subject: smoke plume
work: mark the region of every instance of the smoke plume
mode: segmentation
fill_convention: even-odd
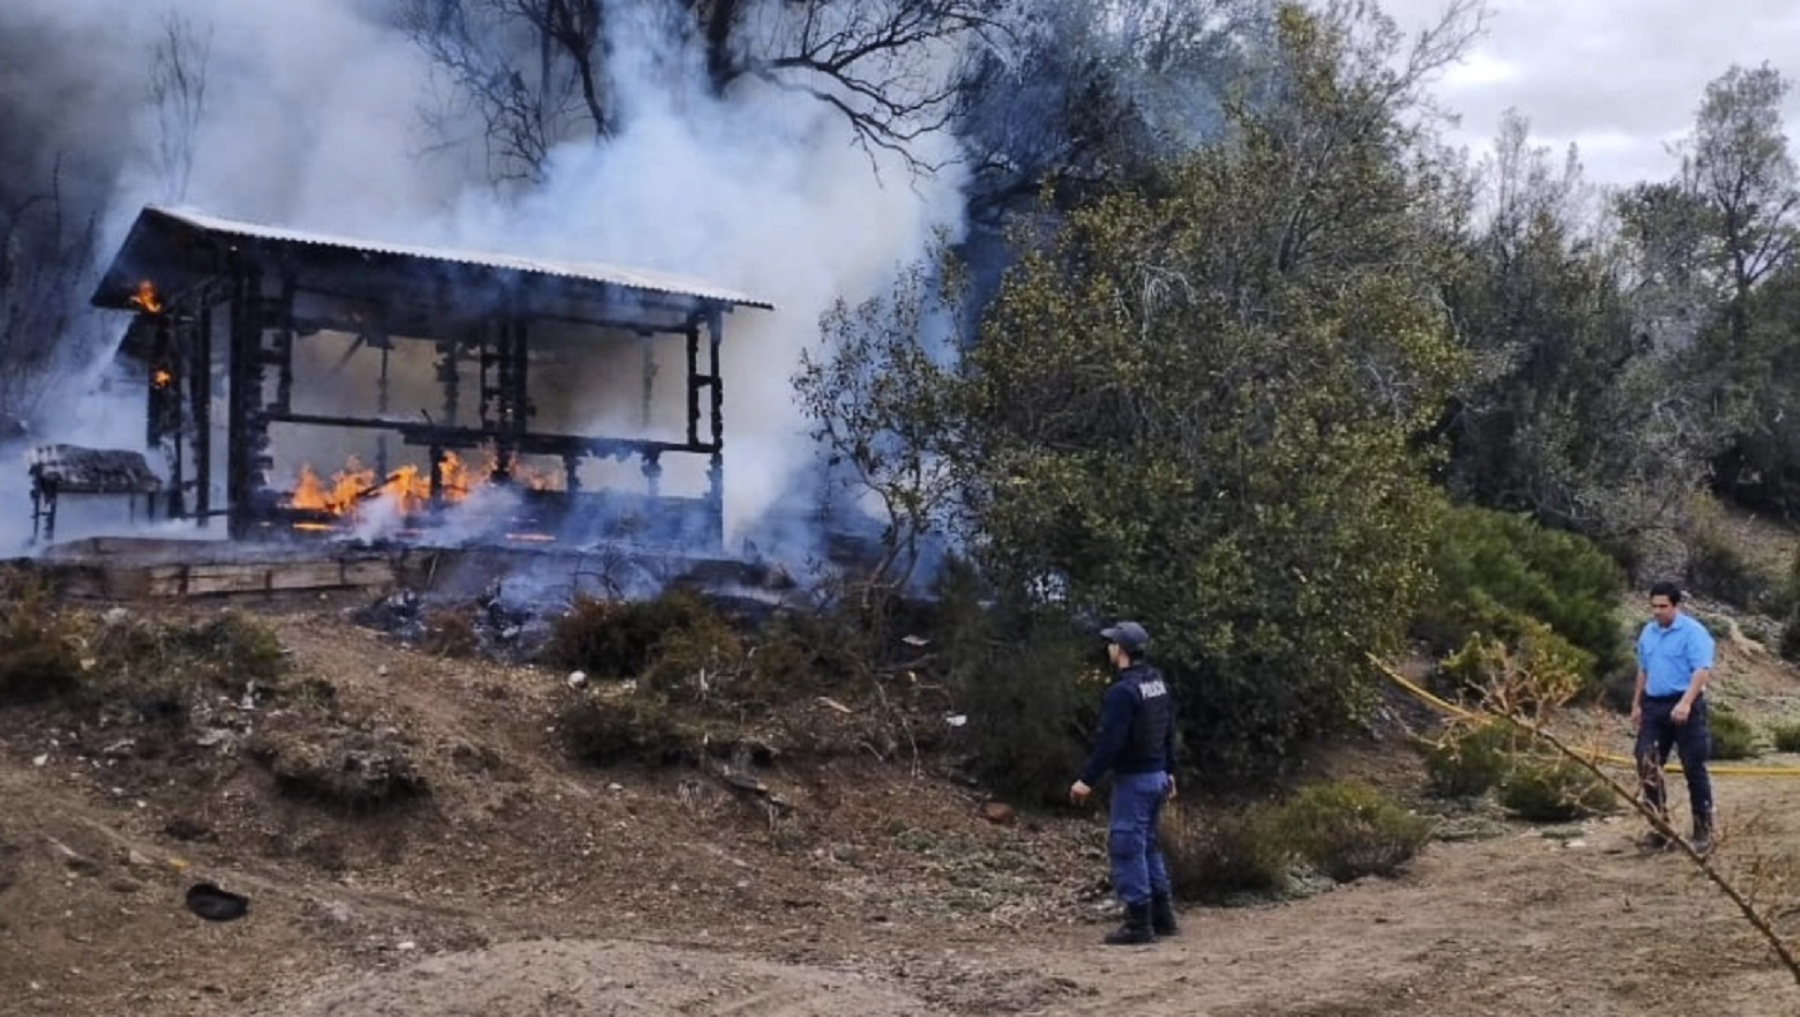
[[[838,114],[812,97],[746,80],[720,97],[708,89],[703,54],[646,0],[611,2],[610,88],[620,114],[613,137],[571,139],[550,152],[545,181],[528,187],[495,187],[487,178],[481,133],[471,121],[427,126],[421,112],[445,83],[375,0],[313,0],[304,4],[246,4],[238,0],[189,0],[169,8],[110,0],[14,0],[0,8],[0,49],[34,57],[16,65],[31,81],[0,76],[0,103],[36,150],[67,152],[99,206],[98,256],[108,259],[144,203],[176,203],[222,216],[362,238],[624,264],[675,272],[754,294],[777,304],[778,311],[739,310],[724,325],[727,541],[787,497],[808,497],[795,478],[813,455],[789,388],[800,351],[818,340],[818,316],[837,297],[857,301],[884,289],[899,264],[919,256],[936,229],[960,230],[962,180],[952,173],[916,176],[892,153],[865,151]],[[110,349],[62,378],[85,397],[68,413],[47,415],[33,441],[60,440],[122,448],[142,447],[142,390],[110,376]],[[177,8],[205,58],[206,100],[186,145],[192,164],[180,185],[167,172],[168,118],[152,99],[150,68]],[[955,154],[946,132],[922,137],[917,155],[934,164]],[[123,331],[123,315],[108,315],[86,326],[111,336]],[[26,509],[0,504],[6,527]],[[930,54],[948,74],[953,53]]]

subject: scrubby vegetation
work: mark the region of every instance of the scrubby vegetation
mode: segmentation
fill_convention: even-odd
[[[1296,871],[1313,871],[1339,883],[1372,875],[1391,876],[1412,860],[1430,839],[1433,825],[1371,786],[1356,781],[1335,781],[1304,786],[1284,801],[1261,803],[1238,809],[1170,808],[1159,836],[1176,893],[1183,898],[1214,901],[1288,891]]]
[[[1574,534],[1547,529],[1519,515],[1465,506],[1445,513],[1433,537],[1431,565],[1438,592],[1420,610],[1414,630],[1438,653],[1467,649],[1471,641],[1527,644],[1539,664],[1579,682],[1585,691],[1596,689],[1599,680],[1626,667],[1628,646],[1616,605],[1626,578],[1621,568],[1594,544]],[[1449,671],[1466,684],[1480,677],[1454,665]]]
[[[1480,725],[1457,728],[1440,740],[1428,743],[1424,749],[1424,761],[1430,787],[1434,793],[1446,797],[1471,797],[1483,795],[1505,783],[1514,765],[1514,759],[1527,745],[1529,737],[1502,723],[1489,723]]]
[[[1336,881],[1346,882],[1369,875],[1391,875],[1412,859],[1430,838],[1431,822],[1410,812],[1371,787],[1350,780],[1305,786],[1282,806],[1277,828],[1298,856]]]
[[[1586,769],[1566,760],[1553,760],[1539,757],[1521,760],[1509,770],[1500,787],[1499,803],[1521,819],[1540,822],[1562,822],[1615,811],[1618,805],[1613,791]]]
[[[1714,702],[1709,711],[1708,723],[1712,746],[1711,758],[1719,760],[1740,760],[1749,759],[1761,754],[1762,748],[1757,732],[1751,723],[1723,705]]]
[[[80,691],[83,670],[75,638],[58,608],[51,604],[40,584],[32,576],[0,570],[0,705],[34,703],[71,697]]]
[[[1800,752],[1800,722],[1786,722],[1773,726],[1770,731],[1772,743],[1777,751],[1788,753]]]
[[[1471,797],[1494,793],[1500,805],[1523,820],[1557,822],[1613,811],[1617,806],[1612,791],[1585,769],[1557,759],[1525,731],[1498,719],[1483,723],[1458,726],[1423,749],[1432,792],[1447,797]]]
[[[1278,815],[1266,805],[1240,810],[1181,806],[1167,810],[1158,838],[1176,895],[1180,899],[1216,902],[1244,894],[1263,894],[1286,891],[1291,880],[1292,854],[1278,832]]]
[[[146,620],[120,608],[99,613],[59,605],[29,574],[0,573],[0,703],[48,703],[80,714],[128,722],[185,723],[192,696],[205,692],[278,696],[284,692],[285,656],[278,640],[267,626],[241,611],[225,611],[190,621]]]

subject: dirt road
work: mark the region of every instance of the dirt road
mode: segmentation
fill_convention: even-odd
[[[1770,1017],[1800,1012],[1800,990],[1732,909],[1679,855],[1640,856],[1625,820],[1596,820],[1568,830],[1495,823],[1486,837],[1433,843],[1407,872],[1276,905],[1188,909],[1183,936],[1146,948],[1100,949],[1104,828],[1097,816],[1032,816],[1006,826],[980,818],[981,793],[906,765],[847,760],[771,777],[796,807],[792,818],[762,812],[679,770],[582,770],[550,751],[543,727],[561,676],[425,657],[312,616],[277,622],[296,659],[335,681],[337,710],[404,740],[434,791],[427,803],[384,817],[338,815],[278,795],[267,772],[226,745],[114,746],[111,732],[72,733],[42,715],[0,714],[0,1014],[166,1017],[375,1015],[860,1014],[1270,1015],[1637,1014],[1653,1010]],[[1723,863],[1737,871],[1774,861],[1800,842],[1800,779],[1720,778]],[[206,878],[252,898],[248,918],[208,924],[182,908],[182,892]],[[1770,711],[1793,705],[1779,674],[1757,694]],[[284,722],[253,714],[242,725]]]

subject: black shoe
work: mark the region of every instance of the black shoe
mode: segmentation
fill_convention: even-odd
[[[1669,838],[1657,830],[1652,830],[1637,841],[1637,845],[1641,850],[1654,852],[1667,850],[1671,845]]]
[[[1149,903],[1133,905],[1127,905],[1123,924],[1115,931],[1106,935],[1103,942],[1107,945],[1141,945],[1153,943],[1155,939],[1155,934],[1152,928]]]
[[[1154,934],[1158,937],[1171,937],[1179,934],[1179,928],[1171,894],[1165,892],[1153,895],[1151,906],[1151,923]]]
[[[1697,826],[1692,837],[1689,842],[1689,846],[1695,854],[1704,857],[1709,854],[1712,849],[1711,831],[1710,826]]]

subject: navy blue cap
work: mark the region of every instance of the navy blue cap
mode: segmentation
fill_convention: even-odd
[[[1141,652],[1149,646],[1150,638],[1143,626],[1134,621],[1122,621],[1101,631],[1100,635],[1110,643],[1115,643],[1130,652]]]

